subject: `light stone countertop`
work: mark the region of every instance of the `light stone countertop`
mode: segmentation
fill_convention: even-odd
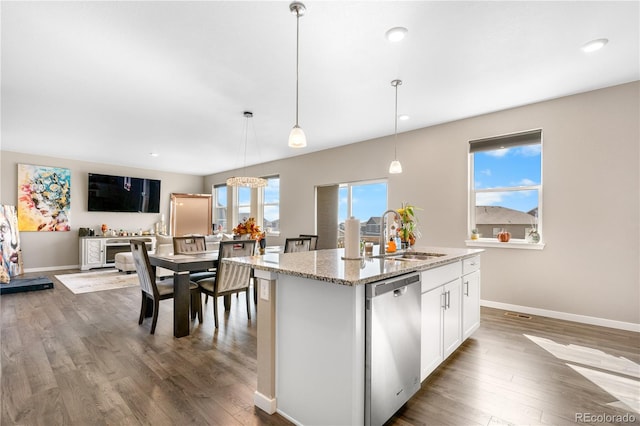
[[[306,278],[337,284],[351,286],[365,284],[415,271],[426,270],[476,255],[485,250],[479,249],[467,249],[436,247],[416,247],[410,252],[423,253],[437,253],[445,255],[436,258],[425,260],[400,260],[389,258],[366,257],[358,260],[343,260],[344,249],[332,249],[295,253],[270,253],[260,256],[242,257],[223,259],[222,262],[247,264],[256,269]],[[374,250],[379,249],[375,245]]]

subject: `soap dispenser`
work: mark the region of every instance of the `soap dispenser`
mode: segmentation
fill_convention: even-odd
[[[389,242],[387,246],[387,250],[385,250],[389,253],[392,253],[396,251],[396,243],[395,243],[393,238],[390,238]]]

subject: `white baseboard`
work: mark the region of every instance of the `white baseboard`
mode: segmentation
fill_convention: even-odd
[[[605,327],[618,329],[635,332],[640,332],[640,324],[626,322],[582,315],[536,308],[531,307],[504,303],[485,300],[481,300],[480,304],[487,307],[505,310],[546,317]]]
[[[275,398],[269,398],[257,391],[255,391],[254,396],[254,405],[269,414],[275,414],[277,406]]]
[[[24,269],[23,273],[40,272],[55,271],[59,270],[78,269],[80,268],[80,265],[76,264],[77,265],[56,266],[50,267],[28,268]]]

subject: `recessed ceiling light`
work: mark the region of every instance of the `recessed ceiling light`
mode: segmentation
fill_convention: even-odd
[[[406,28],[402,27],[395,27],[390,29],[386,32],[386,36],[389,41],[391,41],[395,42],[404,39],[408,31]]]
[[[587,53],[596,51],[602,48],[608,43],[608,39],[604,38],[599,39],[593,40],[583,45],[581,49],[585,52],[587,52]]]
[[[159,154],[155,152],[152,152],[148,154],[152,157],[158,157],[159,155]]]
[[[410,119],[410,116],[406,114],[402,114],[398,116],[399,120],[405,121]]]

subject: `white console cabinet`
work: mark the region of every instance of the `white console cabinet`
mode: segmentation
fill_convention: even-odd
[[[130,239],[139,239],[146,242],[148,251],[153,251],[155,248],[155,236],[132,236],[130,237],[80,237],[79,241],[80,265],[80,269],[84,271],[94,268],[113,267],[115,263],[115,254],[123,252],[130,252]]]

